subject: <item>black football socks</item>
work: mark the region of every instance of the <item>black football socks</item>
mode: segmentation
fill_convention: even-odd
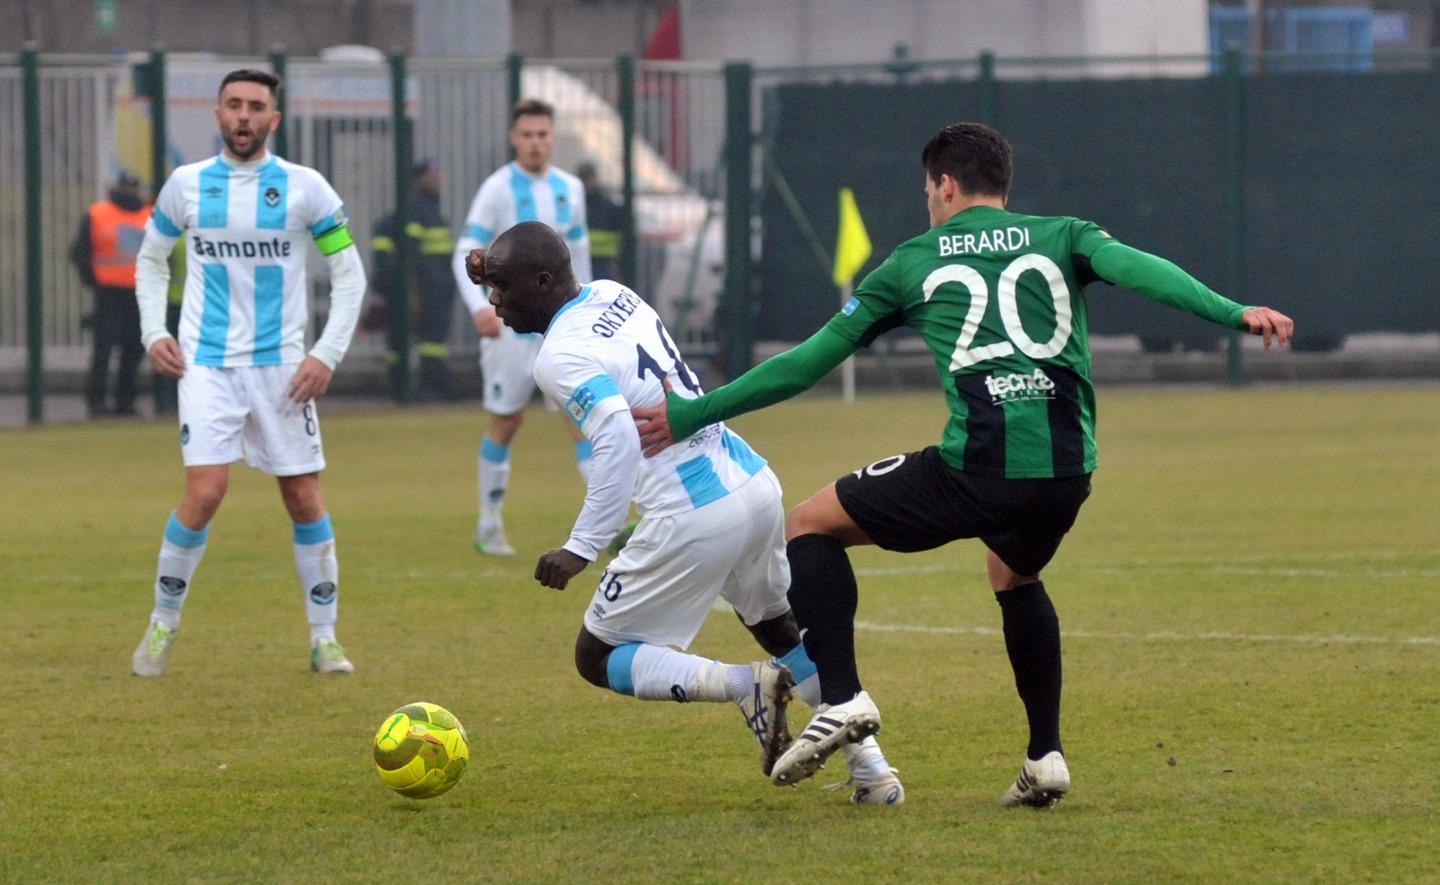
[[[1002,610],[1003,630],[1008,656],[1014,673],[1017,690],[1026,710],[1030,733],[1027,757],[1036,761],[1051,751],[1061,751],[1059,727],[1062,674],[1060,633],[1058,617],[1042,582],[1037,581],[1008,591],[996,592],[996,598]]]
[[[819,676],[822,702],[829,704],[844,703],[852,698],[862,689],[856,668],[854,648],[854,623],[858,595],[855,575],[844,546],[838,539],[818,534],[807,534],[787,542],[787,554],[791,571],[791,584],[788,596],[798,624],[807,653],[816,666]]]

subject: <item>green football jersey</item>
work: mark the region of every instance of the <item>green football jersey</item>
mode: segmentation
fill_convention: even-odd
[[[919,331],[934,358],[950,412],[940,446],[943,458],[954,468],[982,475],[1009,478],[1074,477],[1096,469],[1095,398],[1091,381],[1084,286],[1098,279],[1090,265],[1090,255],[1111,239],[1097,224],[1073,218],[1028,216],[978,205],[902,245],[860,283],[849,303],[826,326],[853,343],[865,345],[886,330],[905,324]]]

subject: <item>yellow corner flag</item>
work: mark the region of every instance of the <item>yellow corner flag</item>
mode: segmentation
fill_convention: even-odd
[[[852,189],[845,187],[839,191],[839,225],[836,244],[833,279],[837,286],[844,287],[851,285],[856,274],[869,258],[872,252],[872,245],[860,214]]]

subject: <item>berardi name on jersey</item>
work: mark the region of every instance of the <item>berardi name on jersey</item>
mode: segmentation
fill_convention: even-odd
[[[975,233],[971,232],[942,235],[937,238],[940,257],[987,252],[1016,251],[1030,246],[1030,231],[1026,228],[1013,226]]]
[[[287,239],[283,240],[278,237],[259,240],[248,239],[237,241],[203,236],[197,233],[191,233],[197,256],[217,258],[289,258],[292,253],[292,243]]]

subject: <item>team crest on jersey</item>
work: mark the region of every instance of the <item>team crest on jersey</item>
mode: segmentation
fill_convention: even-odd
[[[190,429],[187,423],[181,425],[180,434],[180,439],[182,446],[188,443],[190,436]]]
[[[265,204],[269,207],[273,208],[279,205],[281,197],[280,191],[275,187],[271,186],[266,189],[263,196]]]

